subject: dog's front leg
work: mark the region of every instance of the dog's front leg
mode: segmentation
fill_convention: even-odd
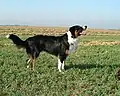
[[[61,70],[62,64],[59,58],[58,59],[58,68],[59,72],[63,72]]]
[[[62,72],[61,69],[64,70],[64,61],[66,58],[67,57],[66,54],[62,54],[64,55],[60,55],[58,59],[58,68],[59,72]]]
[[[62,70],[66,69],[64,67],[64,62],[63,60],[62,66]]]
[[[32,57],[30,57],[27,61],[27,68],[29,68],[31,63],[32,63]]]
[[[64,70],[65,69],[64,66],[64,60],[62,64],[60,61],[60,59],[58,59],[58,68],[59,72],[63,72],[61,71]],[[61,69],[62,69],[62,70],[61,70]]]

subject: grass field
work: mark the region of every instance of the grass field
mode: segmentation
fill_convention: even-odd
[[[26,62],[27,57],[26,53],[24,49],[22,50],[17,49],[10,40],[6,39],[5,36],[8,33],[14,33],[19,34],[19,36],[23,39],[24,39],[35,34],[47,34],[51,35],[56,34],[54,35],[62,34],[65,32],[66,28],[52,28],[26,27],[19,27],[12,28],[8,26],[6,27],[1,27],[0,30],[0,85],[0,96],[120,96],[120,82],[116,77],[116,73],[120,66],[120,31],[112,30],[97,30],[95,31],[89,28],[87,32],[89,34],[81,37],[79,43],[79,48],[73,53],[68,57],[65,63],[65,70],[64,74],[58,72],[57,67],[57,58],[48,54],[43,52],[37,60],[35,70],[35,72],[31,71],[32,70],[25,68],[27,67]]]

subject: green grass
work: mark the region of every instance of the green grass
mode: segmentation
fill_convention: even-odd
[[[48,54],[43,52],[37,60],[35,68],[35,72],[31,71],[31,70],[26,68],[26,62],[27,56],[25,50],[20,51],[22,50],[17,49],[14,45],[10,45],[13,43],[11,41],[1,36],[0,41],[0,96],[120,96],[120,81],[117,80],[116,75],[117,70],[120,66],[120,45],[112,45],[114,46],[105,45],[85,46],[81,45],[80,44],[78,49],[68,57],[65,63],[65,67],[66,71],[65,70],[64,74],[58,72],[57,67],[57,58]],[[120,41],[120,36],[86,36],[81,38],[80,43],[84,42],[93,41],[116,41]],[[22,36],[22,38],[26,38],[28,36]]]

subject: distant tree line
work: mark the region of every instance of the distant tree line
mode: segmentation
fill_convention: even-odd
[[[13,25],[0,25],[1,26],[29,26],[27,25],[20,25],[17,24]]]

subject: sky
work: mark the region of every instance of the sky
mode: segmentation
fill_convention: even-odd
[[[120,29],[120,0],[1,0],[0,3],[0,25],[15,25],[13,24],[21,25],[40,26],[65,26],[80,25],[86,25],[90,28],[99,28],[116,29]]]

